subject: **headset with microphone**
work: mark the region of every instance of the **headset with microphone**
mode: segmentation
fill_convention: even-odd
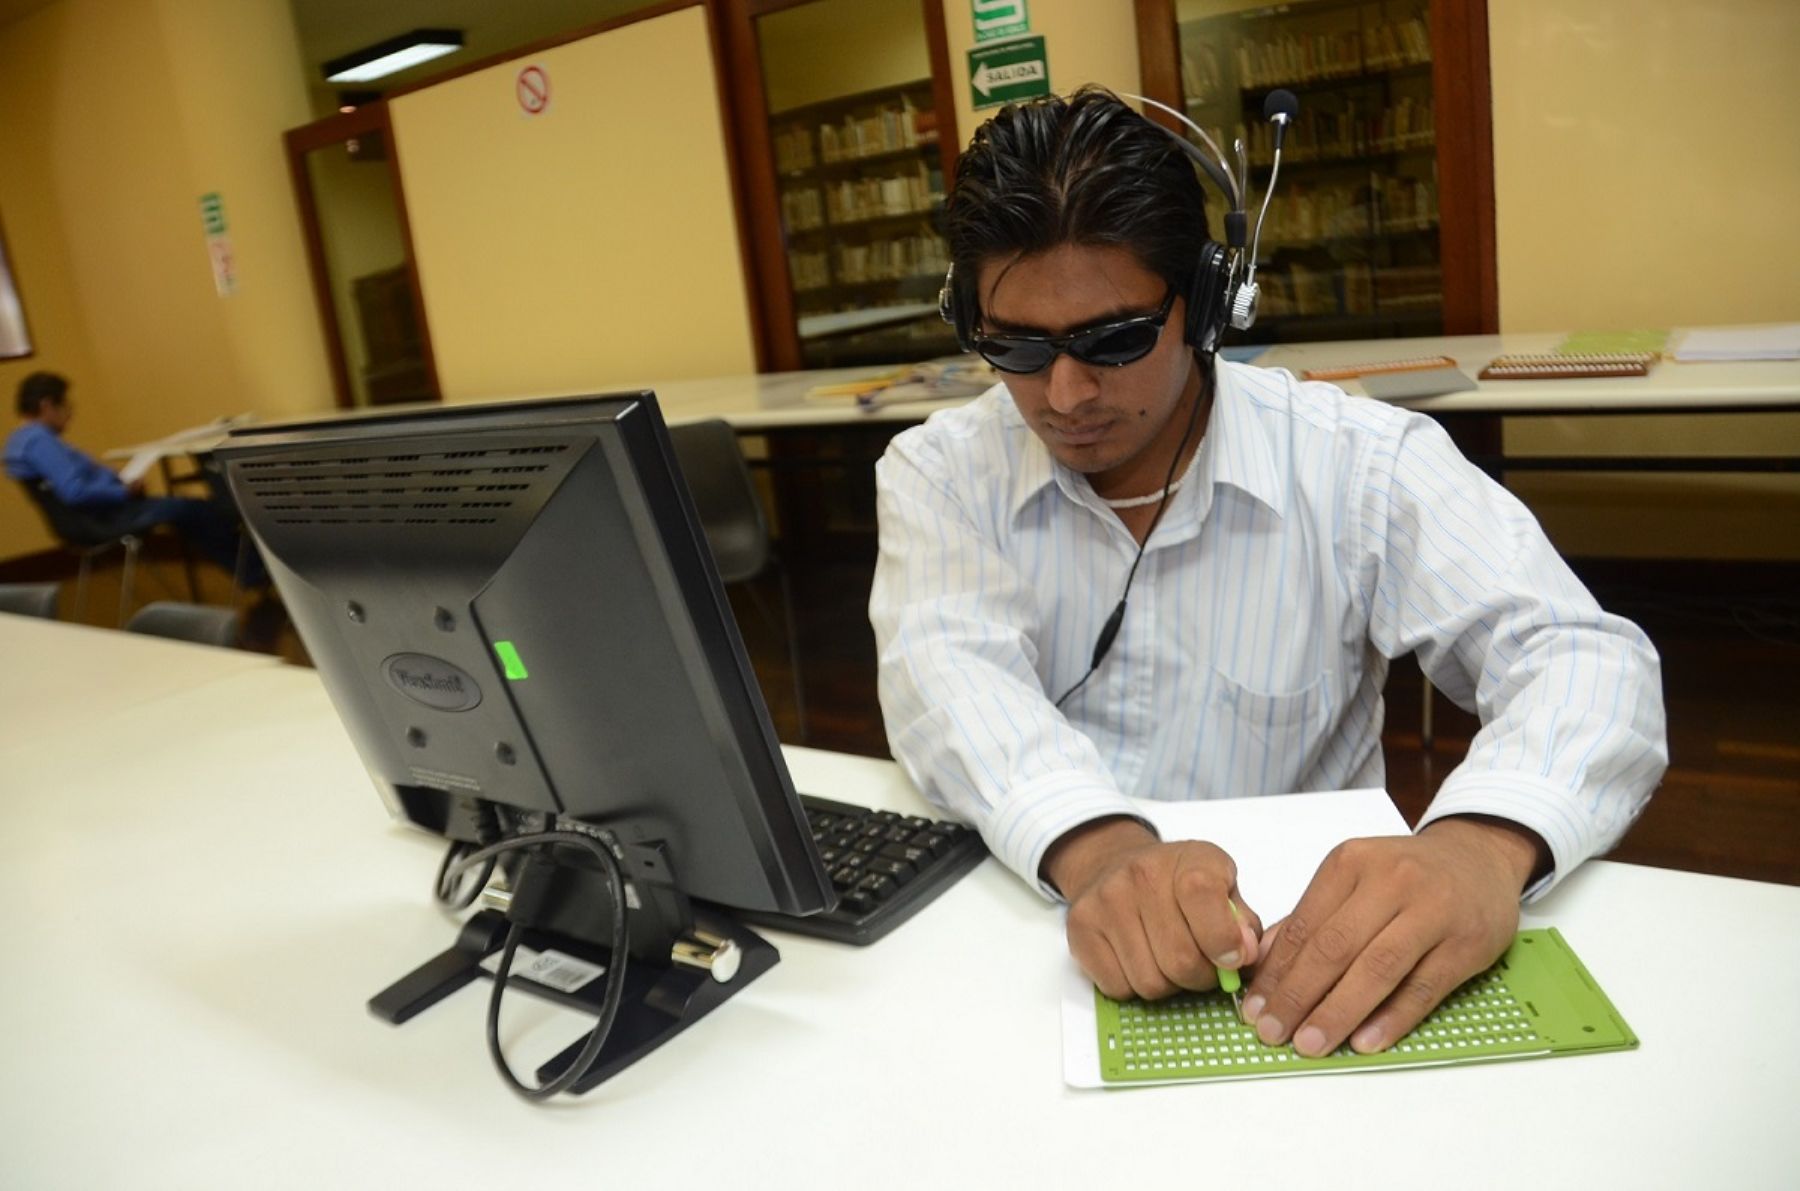
[[[1147,97],[1120,93],[1171,116],[1191,130],[1212,156],[1179,132],[1151,121],[1152,125],[1165,133],[1222,192],[1230,207],[1225,219],[1226,243],[1204,242],[1186,293],[1185,341],[1204,356],[1215,353],[1227,326],[1243,331],[1255,323],[1259,292],[1255,277],[1261,231],[1278,173],[1286,132],[1298,111],[1298,99],[1288,90],[1272,90],[1264,102],[1264,115],[1274,127],[1272,168],[1253,234],[1249,230],[1245,199],[1248,189],[1248,157],[1242,137],[1234,141],[1237,169],[1235,175],[1215,141],[1185,114]],[[1118,636],[1135,576],[1173,490],[1174,471],[1193,432],[1201,403],[1194,403],[1151,520],[1141,539],[1120,598],[1098,634],[1087,671],[1054,702],[1059,709],[1080,690],[1099,668]],[[978,350],[976,308],[956,298],[955,267],[952,263],[940,292],[939,307],[941,318],[954,328],[958,345],[965,352]]]
[[[1288,90],[1276,89],[1265,98],[1264,116],[1274,127],[1272,170],[1253,232],[1249,229],[1245,199],[1249,189],[1247,153],[1242,138],[1235,140],[1236,172],[1212,137],[1185,114],[1156,100],[1126,93],[1120,95],[1166,113],[1189,129],[1206,149],[1189,141],[1183,133],[1152,122],[1152,126],[1165,133],[1220,190],[1230,207],[1225,219],[1225,245],[1209,239],[1203,245],[1186,293],[1185,341],[1204,354],[1215,353],[1228,326],[1243,331],[1255,323],[1259,292],[1255,278],[1261,231],[1278,175],[1286,133],[1298,111],[1298,98]],[[940,316],[953,327],[960,350],[975,351],[978,311],[956,297],[955,264],[950,265],[939,298]]]

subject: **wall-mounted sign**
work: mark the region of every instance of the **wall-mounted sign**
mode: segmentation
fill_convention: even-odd
[[[223,234],[228,230],[222,204],[222,198],[216,191],[201,196],[199,201],[202,215],[205,234],[211,236]]]
[[[971,0],[975,42],[979,43],[1022,35],[1029,30],[1027,0]]]
[[[237,289],[235,257],[227,232],[227,224],[221,196],[216,192],[210,192],[201,196],[199,201],[210,266],[217,294],[222,298],[231,296]]]
[[[1050,94],[1050,82],[1043,36],[1032,36],[973,48],[968,51],[968,60],[972,105],[977,110]]]
[[[541,66],[531,65],[520,70],[516,78],[515,91],[520,108],[528,115],[542,114],[547,108],[550,100],[550,86],[547,74]]]

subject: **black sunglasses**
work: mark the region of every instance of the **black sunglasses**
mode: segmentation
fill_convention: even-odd
[[[1155,346],[1172,309],[1176,291],[1172,286],[1155,314],[1142,315],[1077,330],[1064,335],[1018,335],[977,333],[974,338],[975,351],[998,370],[1014,374],[1032,374],[1048,368],[1065,351],[1077,360],[1093,366],[1121,367],[1146,357]]]

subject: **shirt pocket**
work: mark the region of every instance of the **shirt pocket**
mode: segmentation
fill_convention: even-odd
[[[1301,779],[1312,771],[1325,738],[1333,690],[1330,673],[1322,673],[1296,691],[1266,692],[1235,680],[1218,670],[1209,670],[1203,734],[1212,738],[1205,750],[1213,796],[1239,797],[1298,792]]]

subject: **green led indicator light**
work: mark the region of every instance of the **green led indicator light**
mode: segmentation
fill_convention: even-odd
[[[495,641],[494,649],[502,665],[505,677],[509,680],[520,680],[528,677],[528,673],[512,642],[508,641]]]

